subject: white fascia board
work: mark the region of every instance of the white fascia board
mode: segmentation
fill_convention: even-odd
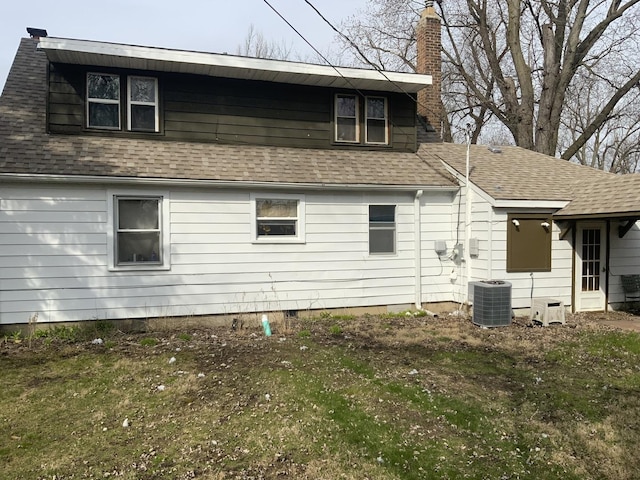
[[[37,174],[0,174],[0,180],[11,182],[75,183],[80,184],[122,185],[139,186],[186,187],[210,187],[248,189],[253,188],[291,190],[316,190],[351,191],[355,190],[362,191],[372,190],[379,191],[414,192],[421,190],[425,192],[455,192],[459,188],[450,186],[400,185],[372,184],[345,184],[311,183],[265,182],[249,181],[231,181],[159,178],[119,177],[71,175]]]
[[[44,37],[39,40],[38,48],[44,50],[50,60],[55,62],[97,65],[199,74],[236,78],[327,86],[348,86],[353,83],[352,88],[372,88],[385,91],[402,91],[413,94],[432,83],[432,75],[397,72],[381,72],[373,70],[312,64],[307,63],[245,57],[232,55],[119,44],[113,43],[50,37]]]
[[[554,210],[563,208],[570,203],[570,201],[560,200],[521,200],[508,199],[504,200],[495,200],[493,205],[495,208],[528,209],[545,209]]]

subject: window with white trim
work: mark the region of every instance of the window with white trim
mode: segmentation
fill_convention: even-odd
[[[337,94],[335,97],[335,138],[337,142],[359,142],[359,103],[356,95]]]
[[[373,255],[378,254],[394,254],[396,251],[396,228],[395,215],[396,205],[369,205],[369,253]]]
[[[127,131],[159,132],[159,96],[158,79],[154,77],[136,76],[126,76],[126,92],[122,85],[121,75],[116,74],[94,73],[87,73],[87,84],[86,88],[87,102],[87,128],[122,130],[123,108],[126,108],[126,127]]]
[[[128,79],[128,129],[134,131],[158,131],[158,83],[157,79],[152,77],[130,76]]]
[[[388,130],[387,99],[383,97],[366,97],[365,118],[365,143],[374,144],[388,144]]]
[[[91,127],[111,129],[120,129],[120,75],[96,73],[87,73],[87,125]]]
[[[169,269],[170,265],[169,202],[167,194],[154,191],[142,195],[136,192],[122,190],[108,191],[108,215],[112,230],[108,235],[109,268],[114,270],[129,269]]]
[[[299,243],[304,242],[304,195],[291,195],[287,194],[277,195],[266,195],[252,194],[251,199],[253,220],[252,225],[252,233],[253,241],[271,243]]]

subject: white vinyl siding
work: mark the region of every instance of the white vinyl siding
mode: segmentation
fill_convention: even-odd
[[[412,194],[305,193],[306,243],[256,243],[251,241],[252,220],[251,193],[231,190],[178,188],[167,191],[148,189],[112,189],[67,186],[58,188],[26,185],[3,187],[0,200],[0,307],[2,323],[25,323],[36,312],[40,322],[153,317],[412,304],[414,296],[415,274],[414,207]],[[108,204],[115,196],[161,196],[168,204],[162,211],[169,224],[162,235],[170,235],[165,244],[165,261],[171,260],[171,267],[163,270],[140,266],[113,269],[113,217]],[[369,256],[369,223],[367,204],[396,204],[396,256]],[[425,265],[426,281],[430,286],[436,263],[431,250],[428,255],[432,260]],[[427,293],[436,299],[449,300],[451,292]],[[424,213],[434,208],[424,194]],[[431,225],[425,224],[422,238],[427,239]]]
[[[551,260],[552,270],[547,272],[507,272],[507,228],[508,214],[527,213],[551,213],[547,211],[531,209],[521,211],[512,209],[497,209],[492,207],[487,200],[483,198],[484,193],[473,186],[471,221],[471,237],[478,238],[480,249],[478,257],[471,258],[471,281],[492,280],[503,280],[511,283],[512,305],[514,309],[522,309],[530,307],[532,297],[549,297],[563,301],[566,306],[571,305],[572,265],[572,257],[571,234],[561,240],[559,228],[554,222],[551,227]],[[464,193],[460,193],[461,198],[456,197],[453,203],[453,225],[459,219],[457,235],[467,248],[468,244],[464,239],[466,218]],[[456,294],[459,299],[466,298],[465,267],[463,262],[457,272],[457,277],[455,283],[457,290]],[[458,217],[458,205],[460,205],[460,216]]]

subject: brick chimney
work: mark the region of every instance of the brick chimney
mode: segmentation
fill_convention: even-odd
[[[442,80],[441,65],[441,21],[435,10],[432,0],[425,2],[425,8],[422,13],[416,29],[417,53],[416,67],[418,73],[432,75],[433,84],[418,92],[418,115],[424,119],[427,125],[427,130],[436,134],[438,139],[442,140],[442,127],[443,109],[441,97],[441,84]]]

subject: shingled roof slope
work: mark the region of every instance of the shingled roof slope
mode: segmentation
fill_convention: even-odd
[[[471,145],[469,157],[470,169],[470,180],[494,199],[499,200],[518,200],[569,201],[574,199],[584,184],[596,183],[602,180],[620,178],[619,176],[589,167],[580,165],[514,146],[502,146],[495,149],[480,145]],[[422,144],[418,152],[422,157],[430,159],[440,159],[462,175],[466,175],[466,145],[446,144]]]
[[[604,217],[640,217],[640,174],[628,174],[626,175],[614,175],[589,183],[582,184],[579,188],[574,188],[575,197],[568,205],[553,215],[559,218]]]
[[[36,48],[36,40],[22,39],[0,101],[0,174],[95,176],[199,180],[231,182],[263,182],[277,184],[347,185],[364,185],[406,188],[413,186],[455,188],[458,184],[439,162],[426,162],[416,154],[386,151],[327,149],[309,149],[162,141],[155,139],[144,140],[121,137],[46,134],[46,78],[47,60],[45,54]]]

